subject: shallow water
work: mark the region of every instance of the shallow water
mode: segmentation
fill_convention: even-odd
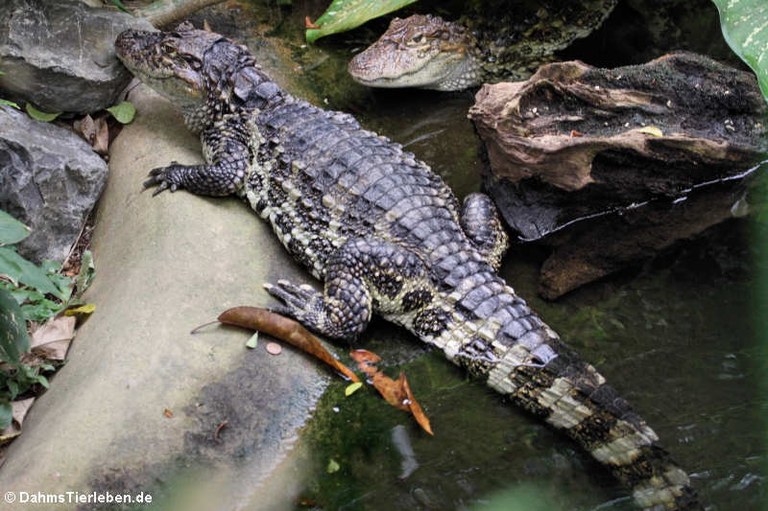
[[[643,265],[573,293],[552,304],[537,298],[537,271],[543,255],[537,247],[515,247],[506,258],[502,274],[560,335],[603,373],[651,424],[676,459],[690,474],[708,510],[757,510],[765,500],[765,418],[768,405],[765,388],[768,294],[764,285],[768,280],[768,215],[763,205],[762,216],[731,220]],[[383,403],[370,388],[345,398],[343,381],[333,385],[323,400],[303,442],[311,457],[310,475],[296,509],[352,510],[468,509],[492,501],[499,492],[514,491],[497,509],[633,509],[625,490],[571,442],[506,403],[401,330],[377,321],[359,344],[384,356],[391,377],[404,369],[418,398],[433,422],[435,438],[422,434],[407,416]],[[435,168],[460,196],[479,189],[482,166],[480,145],[465,114],[473,99],[471,93],[444,94],[425,91],[372,91],[352,83],[343,70],[354,49],[361,49],[386,23],[321,42],[316,49],[303,47],[299,27],[305,15],[317,16],[325,2],[293,2],[293,8],[259,7],[260,22],[274,27],[268,35],[281,39],[297,64],[294,79],[307,95],[327,106],[355,113],[364,125],[399,142]],[[704,11],[697,24],[679,23],[690,32],[683,47],[727,56],[718,32],[701,38],[701,27],[717,26],[710,2],[699,0],[685,4]],[[594,64],[634,63],[630,54],[606,53],[618,36],[606,28],[568,53]],[[620,15],[628,18],[644,4],[636,0]],[[752,202],[760,204],[760,190],[753,191]],[[402,445],[406,436],[414,453]],[[639,51],[627,41],[628,52]],[[643,59],[652,50],[643,46]]]

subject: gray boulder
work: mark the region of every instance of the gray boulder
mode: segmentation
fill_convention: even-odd
[[[113,43],[119,33],[128,28],[153,29],[148,22],[114,10],[92,8],[77,0],[40,1],[36,0],[5,0],[0,3],[0,69],[4,74],[0,76],[0,90],[4,98],[28,101],[46,112],[92,112],[110,106],[132,77],[115,57]]]
[[[14,109],[0,106],[0,207],[32,228],[32,233],[20,246],[20,252],[28,258],[37,262],[47,259],[62,261],[67,255],[71,246],[76,240],[85,219],[103,190],[107,175],[107,165],[91,148],[86,142],[69,130],[55,125],[34,120]]]

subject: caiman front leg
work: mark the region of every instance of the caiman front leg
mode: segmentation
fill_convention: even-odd
[[[488,195],[481,193],[472,193],[464,199],[460,216],[460,225],[469,239],[494,270],[498,270],[501,264],[501,260],[509,245],[509,240],[496,207]]]
[[[323,335],[334,338],[353,339],[365,330],[374,311],[384,315],[407,312],[421,306],[432,297],[424,263],[418,256],[408,250],[376,238],[359,238],[346,241],[329,260],[326,271],[324,293],[319,293],[307,285],[298,286],[286,281],[279,281],[275,284],[264,284],[267,291],[285,304],[276,310],[293,317],[309,328]]]
[[[252,158],[252,151],[249,147],[249,140],[254,138],[238,117],[231,116],[215,123],[201,132],[201,138],[206,164],[194,165],[184,165],[173,162],[169,166],[153,169],[149,174],[149,179],[144,182],[144,188],[157,187],[152,195],[156,195],[166,190],[174,191],[184,189],[196,194],[212,196],[224,196],[233,194],[242,187]]]

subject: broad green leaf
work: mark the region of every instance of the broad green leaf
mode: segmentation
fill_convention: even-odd
[[[319,28],[308,28],[305,35],[307,42],[312,43],[321,37],[350,30],[359,26],[369,20],[399,9],[417,0],[383,0],[379,1],[361,0],[334,0],[324,13],[312,24]]]
[[[355,382],[348,385],[345,389],[345,396],[349,397],[351,395],[358,390],[363,386],[363,382]]]
[[[36,120],[46,122],[50,122],[56,119],[62,112],[52,113],[44,112],[37,109],[29,102],[25,104],[25,109],[29,116]]]
[[[27,333],[26,326],[21,310],[15,299],[4,289],[0,289],[0,361],[8,362],[12,364],[19,364],[21,354],[29,350],[29,338]]]
[[[13,250],[7,247],[0,247],[0,273],[7,276],[14,281],[20,282],[43,293],[49,293],[59,298],[64,298],[61,292],[46,275],[45,271],[22,257]]]
[[[20,222],[4,211],[0,210],[0,246],[3,245],[13,244],[23,240],[30,234],[30,230],[27,226]]]
[[[0,98],[0,105],[4,105],[12,107],[17,109],[21,109],[20,108],[17,103],[4,99]]]
[[[750,66],[757,76],[764,97],[768,100],[768,2],[764,0],[713,0],[719,11],[722,31],[726,41],[733,51],[745,62]]]
[[[123,101],[113,106],[106,109],[111,113],[117,121],[123,124],[129,124],[133,120],[135,116],[136,110],[133,104],[127,101]]]
[[[10,402],[6,401],[0,401],[0,431],[10,426],[12,422],[13,416],[13,410]]]

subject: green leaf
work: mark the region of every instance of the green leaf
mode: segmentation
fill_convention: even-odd
[[[75,300],[79,300],[84,292],[90,285],[95,275],[95,266],[92,253],[89,249],[83,252],[81,259],[80,271],[76,278],[75,284],[76,290]]]
[[[417,0],[383,0],[379,1],[361,0],[334,0],[328,8],[313,24],[319,28],[308,28],[305,35],[307,43],[312,43],[320,37],[353,29],[369,20],[399,9]]]
[[[0,404],[0,431],[10,426],[12,422],[13,416],[13,412],[12,407],[10,402],[6,401],[2,401]]]
[[[127,13],[131,12],[126,8],[126,7],[121,0],[111,0],[111,3],[114,5],[120,10]]]
[[[12,107],[18,109],[20,109],[19,105],[17,103],[4,99],[0,98],[0,105],[3,105]]]
[[[40,121],[46,122],[50,122],[57,118],[62,112],[53,113],[49,113],[41,111],[34,107],[31,103],[27,102],[25,106],[26,112],[34,119]]]
[[[0,246],[17,243],[29,236],[31,230],[25,225],[4,211],[0,210]]]
[[[258,344],[259,333],[257,330],[249,339],[246,343],[246,347],[252,349],[256,348]]]
[[[39,373],[36,377],[37,382],[45,388],[48,389],[50,386],[49,380],[44,375],[40,374]]]
[[[340,466],[338,462],[333,459],[330,459],[328,464],[327,467],[327,473],[332,474],[339,471],[341,467]]]
[[[45,294],[49,293],[63,300],[63,296],[61,292],[48,277],[43,269],[37,266],[20,256],[13,250],[7,247],[0,247],[0,274],[4,274],[14,281],[20,282]]]
[[[135,116],[136,110],[133,104],[127,101],[124,101],[106,109],[111,113],[116,120],[122,124],[127,124],[133,121]]]
[[[18,395],[20,391],[18,382],[14,381],[16,380],[9,379],[7,382],[7,386],[9,390],[10,394],[9,397],[11,400],[15,399]]]
[[[351,395],[358,390],[363,386],[363,382],[355,382],[348,385],[345,389],[345,396],[349,397]]]
[[[0,289],[0,360],[14,364],[18,364],[20,360],[21,354],[29,350],[29,338],[27,332],[26,325],[20,307],[14,298],[4,289]]]
[[[768,2],[764,0],[713,0],[720,13],[721,27],[725,40],[734,52],[746,63],[750,66],[757,76],[759,84],[764,96],[768,101]]]

